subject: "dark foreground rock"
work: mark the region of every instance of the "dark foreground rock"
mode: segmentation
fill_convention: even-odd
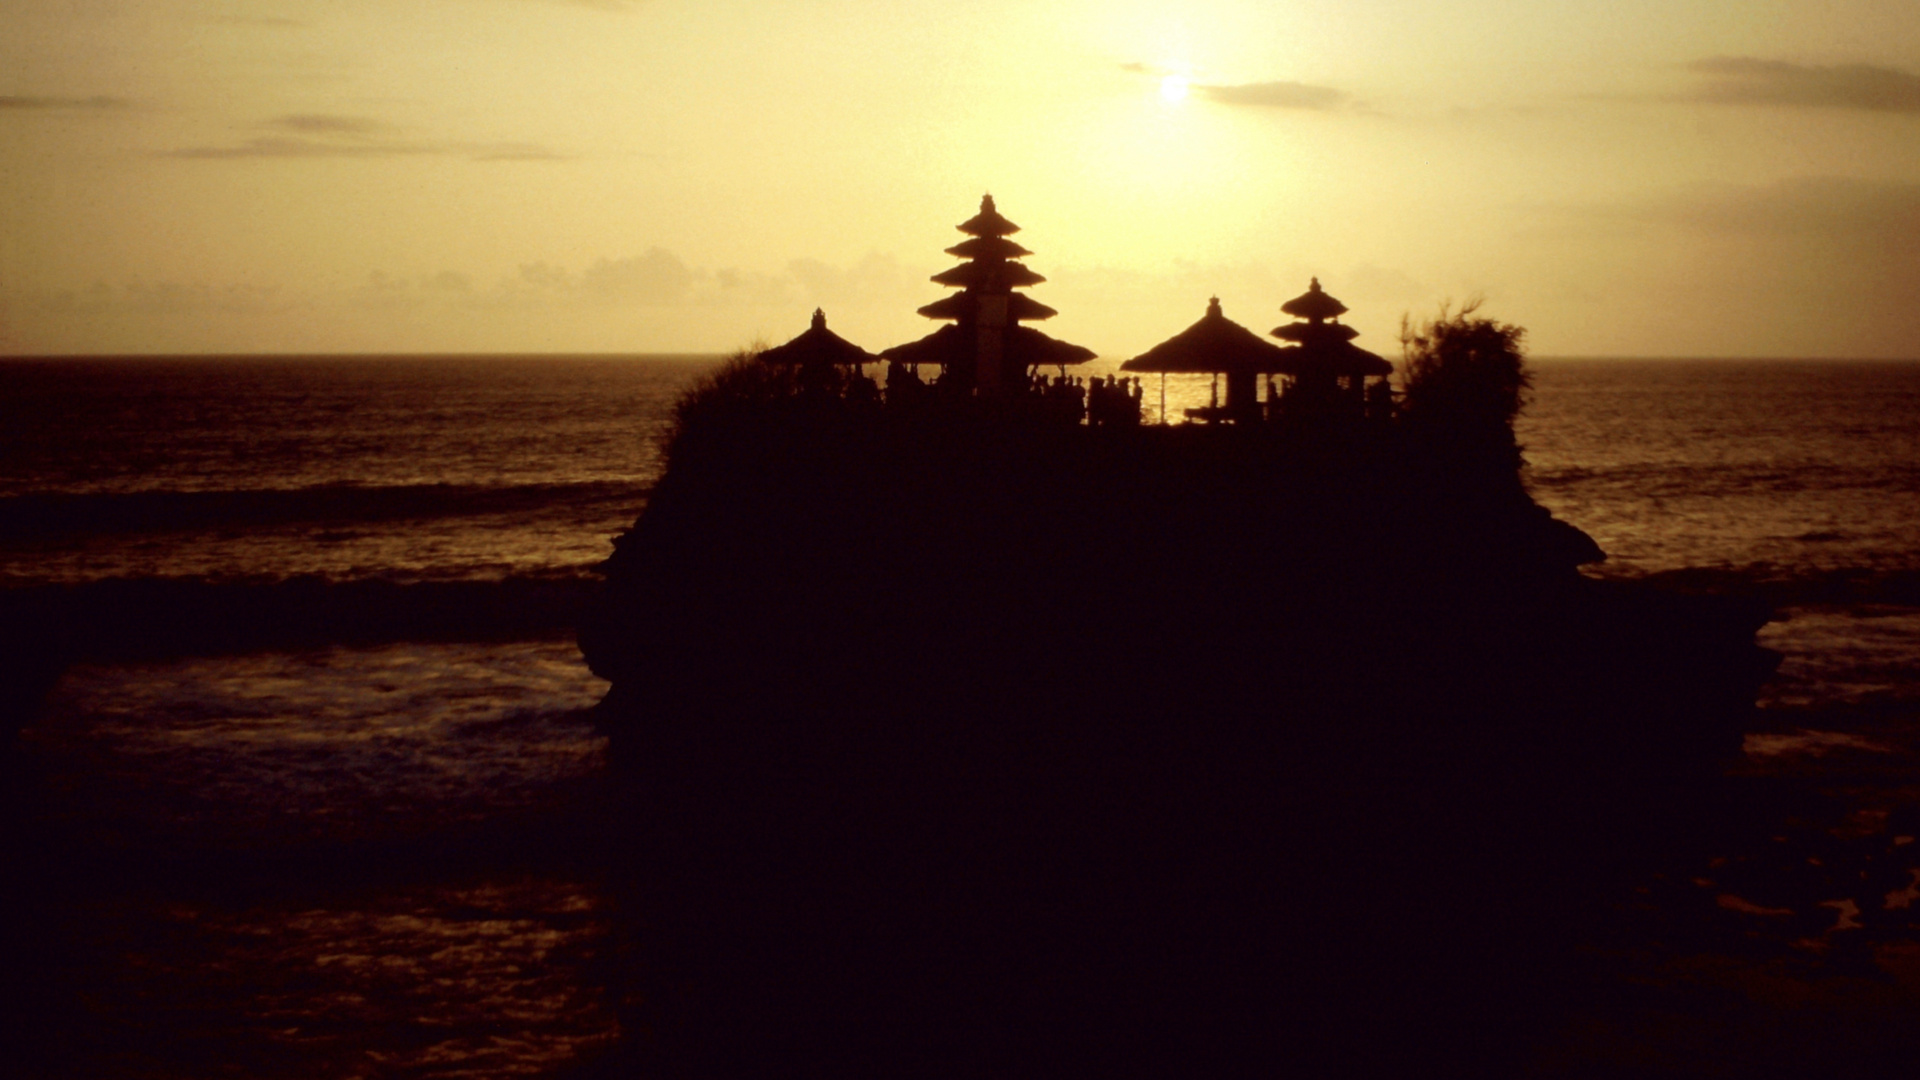
[[[687,430],[643,519],[621,542],[580,640],[593,669],[614,683],[600,713],[629,784],[621,822],[632,918],[632,1063],[659,1075],[1462,1075],[1514,1068],[1551,1020],[1586,897],[1622,865],[1646,859],[1711,806],[1717,762],[1734,753],[1770,659],[1753,641],[1765,612],[1582,578],[1592,542],[1532,504],[1509,473],[1476,469],[1396,430],[1050,429],[974,414],[905,418],[787,401]]]

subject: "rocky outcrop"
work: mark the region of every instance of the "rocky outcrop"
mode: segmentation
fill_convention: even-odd
[[[915,418],[789,399],[707,416],[683,431],[644,518],[620,541],[580,641],[594,670],[614,684],[599,713],[627,779],[633,902],[640,914],[638,1022],[660,1072],[747,1074],[777,1061],[851,1072],[1122,1073],[1368,1075],[1421,1061],[1496,1071],[1513,1063],[1563,968],[1565,933],[1593,881],[1662,841],[1710,790],[1718,760],[1734,754],[1770,657],[1753,644],[1764,611],[1587,579],[1575,567],[1599,555],[1587,538],[1534,505],[1509,472],[1477,470],[1396,429],[1046,428],[970,411]]]

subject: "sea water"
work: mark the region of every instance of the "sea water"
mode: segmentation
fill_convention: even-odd
[[[12,612],[114,622],[128,588],[164,587],[163,600],[125,632],[78,630],[113,655],[69,666],[19,741],[34,828],[72,850],[31,852],[50,880],[15,884],[53,946],[22,973],[35,1051],[54,1074],[172,1076],[520,1076],[558,1071],[609,1045],[619,1033],[605,973],[609,902],[590,857],[591,789],[603,766],[604,743],[584,715],[607,686],[587,671],[567,631],[567,608],[645,505],[676,396],[716,362],[710,357],[60,359],[0,363],[0,597],[21,600]],[[215,653],[175,647],[204,631],[170,621],[169,599],[194,620],[246,610],[250,596],[282,613],[259,640]],[[419,641],[394,628],[423,584],[463,597],[463,625]],[[350,642],[329,642],[311,623],[339,630]]]
[[[217,591],[216,613],[290,591],[351,633],[265,637],[247,648],[177,648],[163,621],[108,636],[110,654],[69,666],[21,737],[20,759],[36,784],[31,815],[84,852],[60,896],[61,959],[43,1016],[60,1069],[85,1075],[540,1076],[591,1056],[620,1035],[606,969],[613,915],[596,875],[589,801],[605,747],[582,713],[606,687],[587,672],[565,631],[566,607],[528,614],[525,597],[573,596],[646,504],[675,397],[718,361],[713,357],[64,359],[0,362],[0,595],[102,616],[130,584]],[[1610,557],[1588,573],[1764,598],[1780,613],[1762,640],[1785,655],[1738,770],[1848,788],[1847,812],[1891,821],[1920,785],[1920,363],[1542,360],[1519,433],[1535,498],[1596,538]],[[1812,956],[1847,933],[1837,905],[1814,927],[1783,930],[1764,896],[1703,869],[1693,885],[1735,933],[1766,932]],[[464,589],[468,623],[454,633],[381,632],[397,610],[367,601],[369,585]],[[1207,379],[1175,376],[1167,382],[1168,414],[1208,401]],[[1837,882],[1826,901],[1885,909],[1887,897]]]

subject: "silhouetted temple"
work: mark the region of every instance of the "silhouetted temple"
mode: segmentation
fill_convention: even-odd
[[[1297,343],[1293,380],[1282,407],[1298,411],[1363,413],[1383,417],[1391,410],[1391,393],[1386,380],[1393,370],[1390,361],[1350,343],[1359,333],[1337,319],[1348,310],[1344,304],[1322,290],[1315,276],[1307,292],[1283,304],[1282,311],[1300,321],[1274,328],[1272,336]]]
[[[1019,323],[1047,319],[1058,312],[1016,290],[1047,280],[1017,260],[1032,252],[1007,237],[1020,227],[997,213],[991,194],[984,196],[979,213],[957,227],[971,238],[946,250],[966,261],[930,279],[961,291],[917,310],[920,315],[953,323],[920,340],[882,351],[884,358],[911,367],[937,363],[942,369],[941,384],[954,392],[972,391],[989,399],[1024,393],[1029,385],[1028,372],[1041,366],[1067,366],[1095,358],[1092,350],[1058,340]]]
[[[911,409],[926,401],[986,400],[1028,415],[1072,423],[1138,425],[1143,393],[1137,377],[1069,378],[1067,368],[1095,358],[1093,350],[1056,339],[1021,323],[1049,318],[1058,312],[1019,291],[1047,280],[1020,261],[1033,252],[1008,237],[1020,227],[1001,215],[988,194],[976,215],[956,227],[969,238],[946,250],[964,261],[930,279],[959,291],[918,309],[918,314],[949,323],[921,339],[872,354],[826,329],[825,313],[816,309],[809,330],[759,355],[764,364],[789,369],[799,392],[840,394],[850,401],[882,401],[878,385],[864,374],[865,362],[887,361],[885,404]],[[1224,316],[1218,297],[1212,298],[1203,317],[1175,336],[1121,365],[1121,371],[1162,374],[1161,423],[1166,423],[1165,374],[1213,374],[1213,394],[1208,406],[1185,409],[1188,420],[1239,423],[1390,419],[1394,409],[1390,362],[1351,343],[1358,332],[1338,321],[1348,309],[1313,278],[1307,292],[1283,304],[1282,311],[1298,319],[1271,332],[1289,345],[1274,344]],[[921,367],[938,367],[939,375],[930,385],[921,379]],[[1045,377],[1044,368],[1059,368],[1058,376]]]
[[[1224,316],[1218,297],[1214,297],[1202,318],[1184,331],[1123,364],[1121,370],[1152,373],[1207,373],[1225,377],[1227,394],[1224,407],[1217,395],[1207,408],[1186,410],[1189,416],[1196,419],[1258,420],[1262,412],[1257,389],[1261,376],[1292,375],[1298,370],[1297,351],[1271,344]]]
[[[784,344],[767,349],[758,355],[762,363],[795,367],[799,386],[823,390],[837,388],[845,379],[834,369],[844,367],[854,369],[848,393],[856,393],[860,388],[873,389],[872,381],[865,378],[863,364],[879,362],[879,358],[827,329],[824,310],[816,308],[809,329]]]
[[[1217,297],[1211,301],[1206,315],[1188,329],[1123,364],[1121,370],[1154,373],[1209,373],[1217,377],[1214,398],[1207,407],[1185,410],[1190,419],[1245,422],[1282,418],[1371,417],[1385,420],[1391,413],[1390,362],[1350,343],[1358,332],[1337,321],[1348,309],[1340,301],[1323,291],[1314,277],[1307,292],[1282,305],[1282,311],[1302,320],[1276,328],[1272,336],[1295,343],[1290,347],[1273,346],[1223,315]],[[1226,380],[1226,402],[1219,401],[1218,379]],[[1258,395],[1262,377],[1268,389],[1264,402]]]

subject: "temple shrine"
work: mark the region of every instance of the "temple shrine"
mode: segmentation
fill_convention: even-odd
[[[1391,362],[1351,343],[1359,332],[1337,320],[1348,308],[1323,290],[1314,276],[1307,292],[1281,305],[1282,312],[1296,317],[1296,321],[1271,330],[1273,337],[1296,343],[1292,380],[1281,400],[1281,411],[1297,414],[1352,414],[1386,418],[1391,412],[1391,390],[1386,379],[1393,371]]]
[[[816,308],[809,329],[784,344],[763,350],[758,358],[765,364],[794,367],[798,385],[803,389],[815,391],[831,390],[845,384],[850,397],[877,396],[877,389],[864,373],[864,364],[878,362],[879,358],[827,329],[824,310]],[[835,370],[843,367],[852,369],[850,376]]]
[[[1008,237],[1021,228],[998,213],[990,194],[983,197],[979,213],[956,227],[970,238],[946,250],[966,261],[931,278],[933,282],[962,290],[918,309],[919,315],[952,323],[920,340],[882,351],[882,358],[914,368],[924,364],[938,364],[942,371],[940,385],[952,392],[973,394],[988,399],[1016,396],[1028,391],[1030,371],[1047,365],[1063,368],[1095,358],[1093,350],[1058,340],[1019,323],[1051,318],[1056,310],[1014,290],[1045,282],[1045,278],[1017,260],[1033,253]]]
[[[1262,406],[1257,397],[1261,376],[1291,375],[1297,370],[1297,352],[1271,343],[1224,316],[1218,297],[1213,297],[1203,317],[1187,329],[1123,364],[1121,370],[1162,374],[1162,412],[1164,416],[1164,376],[1170,373],[1214,374],[1216,381],[1213,398],[1208,407],[1185,410],[1189,419],[1252,421],[1262,418]],[[1224,375],[1227,393],[1224,405],[1219,401],[1218,380]]]
[[[1021,323],[1048,319],[1058,312],[1020,291],[1047,280],[1020,261],[1033,252],[1008,237],[1021,228],[1000,214],[991,195],[985,195],[978,213],[956,227],[969,238],[945,250],[964,261],[930,278],[934,283],[960,290],[918,309],[919,314],[948,324],[922,338],[872,354],[827,330],[824,312],[815,310],[810,330],[760,355],[764,363],[794,368],[800,390],[837,392],[848,398],[904,406],[928,399],[992,401],[1078,424],[1139,424],[1141,392],[1138,378],[1074,379],[1066,369],[1096,358],[1093,350],[1054,338]],[[1166,423],[1165,380],[1166,374],[1213,374],[1213,397],[1206,407],[1185,409],[1188,420],[1241,424],[1392,417],[1391,362],[1351,343],[1357,331],[1339,321],[1347,306],[1323,290],[1316,276],[1306,292],[1280,305],[1295,321],[1275,328],[1270,335],[1290,344],[1276,345],[1226,317],[1216,296],[1197,323],[1121,365],[1120,371],[1162,375],[1161,423]],[[863,372],[864,363],[888,362],[886,394]],[[922,366],[937,366],[940,373],[930,386],[919,378]],[[1060,369],[1056,379],[1039,374],[1048,366]]]

